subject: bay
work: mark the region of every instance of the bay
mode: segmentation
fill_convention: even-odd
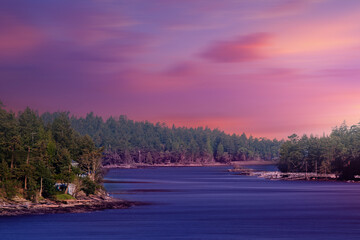
[[[202,239],[207,240],[222,239],[358,239],[360,232],[360,185],[355,183],[302,181],[273,181],[247,176],[243,176],[227,172],[228,166],[220,167],[172,167],[137,169],[114,169],[109,171],[105,178],[112,183],[106,183],[105,187],[112,196],[123,199],[147,202],[152,204],[128,209],[99,211],[90,213],[41,215],[35,216],[5,217],[0,218],[0,239],[128,239]],[[259,169],[273,170],[274,166],[255,166]]]

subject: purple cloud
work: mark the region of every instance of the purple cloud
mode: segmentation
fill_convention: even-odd
[[[238,38],[234,40],[226,41],[219,41],[214,43],[207,48],[200,56],[204,58],[214,62],[245,62],[252,61],[264,58],[265,56],[264,52],[262,51],[264,47],[268,46],[272,35],[268,33],[255,33],[253,34],[245,35]]]

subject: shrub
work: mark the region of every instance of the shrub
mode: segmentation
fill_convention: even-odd
[[[6,197],[6,198],[10,200],[16,196],[17,192],[17,182],[13,180],[7,180],[2,183],[5,191]]]
[[[85,192],[86,195],[93,194],[94,194],[97,187],[96,183],[95,183],[87,177],[87,178],[84,179],[82,183],[82,187],[81,190]]]

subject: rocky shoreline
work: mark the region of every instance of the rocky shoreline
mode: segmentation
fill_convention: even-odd
[[[272,180],[286,180],[290,181],[301,180],[317,180],[315,181],[324,180],[322,181],[327,180],[327,181],[332,180],[337,180],[337,176],[334,174],[322,174],[310,172],[307,173],[303,172],[283,172],[285,173],[278,171],[259,171],[252,169],[248,168],[236,167],[227,171],[235,173],[239,175],[254,176],[261,178]]]
[[[48,199],[40,201],[39,203],[35,203],[27,201],[9,201],[5,202],[0,200],[0,217],[9,216],[32,215],[48,214],[63,213],[80,213],[103,210],[108,209],[123,209],[131,207],[137,205],[144,205],[144,203],[115,199],[111,197],[107,196],[97,196],[93,195],[80,200],[53,201]]]

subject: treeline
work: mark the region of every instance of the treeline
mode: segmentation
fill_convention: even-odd
[[[326,174],[331,173],[336,174],[341,179],[345,179],[347,180],[354,179],[356,175],[360,175],[360,124],[349,127],[344,123],[339,127],[335,127],[329,136],[315,137],[311,135],[310,137],[306,135],[300,137],[294,134],[280,147],[280,161],[278,166],[281,171],[286,172],[309,172],[322,173]]]
[[[110,117],[105,121],[100,117],[90,113],[84,118],[69,117],[73,128],[83,135],[87,134],[92,137],[97,147],[103,147],[107,150],[103,160],[103,165],[108,165],[142,163],[151,164],[174,163],[184,164],[193,163],[211,163],[216,162],[227,163],[231,161],[238,160],[242,161],[259,159],[268,160],[274,160],[278,158],[279,148],[283,141],[272,140],[261,138],[248,137],[244,134],[240,135],[229,135],[217,129],[202,128],[168,127],[164,124],[159,123],[153,124],[147,121],[141,122],[130,120],[125,116],[121,116],[118,118]],[[41,118],[46,122],[50,122],[60,113],[44,113]]]
[[[38,200],[42,198],[49,198],[54,197],[57,193],[55,186],[56,182],[68,187],[71,182],[77,187],[77,191],[83,190],[86,194],[93,193],[101,180],[100,162],[102,149],[97,148],[90,137],[81,135],[74,130],[66,113],[58,113],[51,122],[44,122],[37,112],[27,108],[23,111],[17,114],[5,110],[0,102],[0,198],[5,197],[10,199],[17,195],[32,200]],[[64,189],[64,193],[68,189]]]

